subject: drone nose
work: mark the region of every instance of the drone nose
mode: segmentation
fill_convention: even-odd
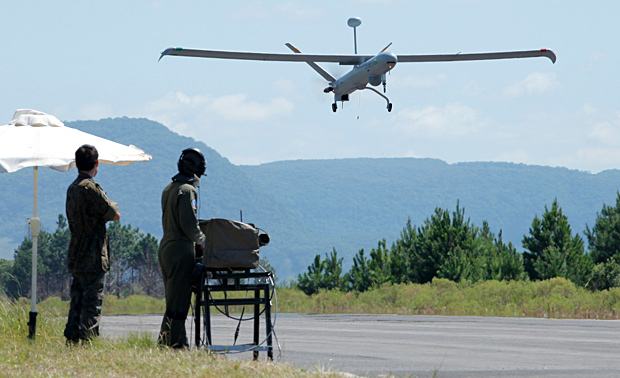
[[[388,68],[388,70],[391,70],[396,65],[398,60],[396,55],[395,55],[391,53],[384,53],[384,58]]]
[[[381,54],[381,60],[387,65],[389,70],[390,70],[396,65],[398,60],[396,55],[393,54],[389,52],[385,52]]]
[[[384,53],[387,59],[388,63],[391,63],[396,64],[398,60],[398,59],[396,55],[392,53],[387,52],[385,53]]]

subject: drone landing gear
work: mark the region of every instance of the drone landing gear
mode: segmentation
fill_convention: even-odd
[[[387,108],[388,112],[391,112],[392,110],[392,104],[389,100],[389,98],[384,95],[380,92],[373,88],[368,86],[361,89],[371,90],[386,100],[387,104]]]
[[[334,102],[332,105],[332,111],[335,112],[337,111],[337,104]]]

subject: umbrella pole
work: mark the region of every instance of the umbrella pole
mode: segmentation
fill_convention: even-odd
[[[32,257],[31,280],[31,309],[29,313],[29,318],[28,327],[29,331],[28,338],[34,339],[36,334],[37,302],[37,263],[38,241],[40,230],[40,222],[38,208],[38,166],[34,166],[34,186],[33,195],[34,199],[33,204],[33,216],[30,220],[30,227],[32,238]]]

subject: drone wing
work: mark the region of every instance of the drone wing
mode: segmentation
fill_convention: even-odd
[[[225,59],[247,60],[272,61],[313,62],[326,62],[339,63],[343,65],[352,65],[359,64],[371,58],[373,55],[319,55],[295,53],[293,54],[271,53],[240,52],[213,50],[204,50],[177,48],[168,48],[161,53],[160,59],[165,56],[180,56]]]
[[[456,61],[492,60],[503,59],[531,58],[538,57],[547,57],[554,64],[556,60],[556,56],[554,52],[548,49],[542,49],[538,50],[517,51],[501,52],[481,53],[459,54],[425,55],[398,55],[398,62],[433,62]]]
[[[341,65],[355,65],[360,64],[373,57],[373,55],[330,55],[293,53],[295,54],[271,53],[241,52],[234,51],[206,50],[176,48],[168,48],[161,53],[160,60],[165,56],[178,56],[242,60],[307,62],[325,62],[338,63]],[[548,49],[534,50],[484,53],[460,54],[418,55],[398,55],[398,62],[427,62],[460,61],[488,60],[545,57],[555,63],[556,59],[554,52]]]

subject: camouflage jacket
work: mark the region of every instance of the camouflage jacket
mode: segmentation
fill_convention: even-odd
[[[197,191],[195,186],[198,181],[194,178],[189,178],[179,174],[174,176],[171,183],[163,190],[161,199],[163,235],[161,245],[171,241],[185,240],[200,244],[204,243],[205,237],[199,227],[197,216]]]
[[[66,201],[66,213],[71,236],[68,253],[68,270],[73,273],[90,272],[105,272],[109,270],[109,255],[106,231],[106,222],[113,220],[117,210],[100,186],[87,174],[80,172],[77,179],[68,187]]]

